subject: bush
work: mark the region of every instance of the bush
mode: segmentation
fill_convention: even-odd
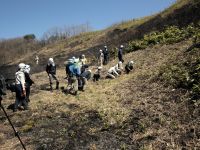
[[[166,27],[166,29],[164,31],[160,32],[155,31],[148,34],[143,37],[142,39],[134,41],[129,42],[127,47],[125,51],[128,52],[130,52],[135,51],[140,49],[144,49],[149,46],[159,44],[171,44],[176,43],[189,38],[193,38],[195,42],[200,41],[200,27],[199,29],[200,23],[195,26],[194,24],[191,24],[186,27],[181,29],[176,26],[172,26]]]
[[[173,86],[175,88],[182,88],[188,90],[190,94],[192,100],[200,100],[200,59],[196,53],[195,51],[194,53],[189,55],[193,57],[189,57],[188,55],[184,61],[177,64],[167,65],[161,68],[159,72],[159,78],[166,83]]]

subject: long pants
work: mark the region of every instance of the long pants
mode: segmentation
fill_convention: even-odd
[[[103,65],[107,65],[108,61],[108,56],[104,56],[104,58]]]
[[[27,82],[26,85],[26,101],[28,102],[29,101],[30,91],[30,86]]]
[[[111,73],[107,73],[107,77],[109,77],[113,79],[117,78]]]
[[[71,86],[71,88],[69,88],[75,92],[78,91],[78,80],[76,76],[69,76],[68,82],[68,86]]]
[[[58,80],[54,74],[49,74],[50,87],[52,91],[52,88],[53,80],[56,80],[56,90],[58,87],[59,81]]]
[[[100,74],[94,74],[93,76],[93,80],[94,82],[99,80],[100,78]]]
[[[21,84],[17,84],[16,87],[16,98],[14,106],[14,110],[16,110],[19,106],[23,105],[25,110],[26,109],[28,108],[28,105],[26,101],[25,97],[22,96],[22,92],[23,93]]]

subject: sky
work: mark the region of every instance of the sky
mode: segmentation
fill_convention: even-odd
[[[35,34],[38,39],[42,38],[43,34],[50,29],[56,27],[60,27],[78,25],[88,23],[95,30],[99,30],[104,29],[114,24],[119,22],[138,18],[154,14],[160,12],[169,6],[177,0],[0,0],[0,39],[6,39],[18,37],[21,37],[27,34]]]

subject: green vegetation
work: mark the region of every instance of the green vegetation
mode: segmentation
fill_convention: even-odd
[[[200,103],[198,102],[200,99],[200,52],[198,48],[193,48],[191,51],[186,53],[183,57],[184,60],[181,62],[174,63],[170,65],[168,64],[160,69],[160,78],[165,81],[168,85],[172,85],[175,88],[182,88],[188,90],[190,93],[191,98],[195,105],[199,105]]]
[[[176,26],[171,26],[167,27],[164,31],[160,32],[154,31],[156,32],[151,32],[150,34],[144,35],[144,37],[140,40],[135,40],[128,43],[128,48],[127,46],[126,52],[129,52],[141,49],[145,49],[146,47],[158,44],[171,44],[176,43],[189,38],[194,37],[195,37],[196,40],[199,36],[200,32],[200,27],[199,29],[200,24],[194,25],[192,24],[184,28],[179,28]]]

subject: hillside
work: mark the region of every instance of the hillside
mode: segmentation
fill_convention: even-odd
[[[174,5],[160,13],[150,16],[142,18],[136,19],[118,24],[101,31],[90,32],[88,33],[84,33],[66,40],[60,40],[55,43],[49,44],[35,51],[26,53],[17,59],[15,57],[11,61],[11,63],[1,66],[0,67],[0,73],[7,76],[11,76],[15,70],[17,64],[22,61],[31,65],[32,67],[32,72],[38,72],[43,71],[47,60],[50,57],[54,57],[57,64],[61,67],[63,67],[63,62],[68,58],[72,56],[80,57],[78,56],[83,53],[90,58],[90,63],[94,64],[100,47],[101,48],[106,44],[111,52],[112,57],[115,52],[115,48],[122,44],[127,45],[127,43],[132,41],[138,39],[142,38],[145,34],[148,34],[153,31],[161,31],[168,26],[175,25],[181,28],[187,26],[191,23],[197,23],[200,19],[199,10],[200,6],[200,2],[197,0],[178,0]],[[34,58],[35,54],[38,54],[40,58],[40,63],[39,67],[35,65]],[[12,55],[9,52],[8,55]]]
[[[89,82],[88,88],[85,92],[81,92],[76,96],[66,95],[60,91],[56,91],[52,93],[48,92],[48,79],[44,72],[33,75],[34,81],[41,80],[34,85],[31,97],[30,110],[13,114],[11,110],[8,110],[9,115],[16,127],[20,132],[23,140],[25,142],[28,149],[179,149],[183,148],[187,149],[200,148],[199,141],[200,135],[198,109],[193,110],[192,115],[187,103],[188,93],[181,89],[175,89],[171,86],[164,86],[162,82],[158,79],[160,67],[169,62],[174,62],[177,58],[185,56],[186,47],[192,43],[184,41],[170,46],[162,45],[158,45],[144,50],[140,50],[126,55],[126,60],[133,59],[136,63],[134,71],[129,75],[124,74],[115,80],[103,79],[97,83]],[[1,112],[1,144],[0,149],[20,149],[20,146],[16,138],[13,136],[12,131],[6,119]],[[63,81],[62,85],[66,87],[64,79],[65,75],[64,70],[58,70],[59,79]],[[14,96],[10,95],[7,100],[2,102],[6,107],[13,102]],[[113,60],[109,65],[115,64],[117,60]],[[105,71],[108,67],[106,65]]]
[[[53,150],[57,149],[76,150],[87,149],[91,150],[104,149],[138,150],[183,149],[200,149],[200,54],[199,47],[194,44],[200,42],[200,34],[199,11],[200,1],[196,0],[180,0],[172,6],[159,14],[115,25],[105,30],[95,32],[85,33],[67,40],[61,40],[56,43],[48,45],[36,52],[41,57],[40,67],[35,67],[32,56],[35,52],[27,54],[22,58],[0,68],[6,74],[12,73],[18,63],[22,61],[31,64],[33,68],[32,78],[35,82],[32,88],[30,107],[29,111],[18,111],[14,113],[9,109],[6,110],[20,135],[27,148],[31,150]],[[44,69],[48,57],[53,56],[58,66],[57,75],[61,85],[66,88],[65,72],[63,62],[69,57],[74,56],[78,56],[83,53],[87,55],[91,63],[91,68],[93,72],[96,64],[96,53],[104,44],[108,44],[113,59],[102,69],[102,77],[100,81],[96,83],[89,81],[86,89],[83,93],[80,90],[77,96],[64,93],[60,90],[55,90],[52,94],[49,90],[49,80]],[[130,60],[135,61],[134,70],[129,74],[124,74],[113,80],[109,79],[105,79],[106,73],[109,68],[117,63],[115,48],[120,43],[125,45],[125,64]],[[22,149],[2,111],[0,111],[0,149],[4,150],[17,149]],[[15,95],[9,92],[2,102],[6,109],[14,102]]]

